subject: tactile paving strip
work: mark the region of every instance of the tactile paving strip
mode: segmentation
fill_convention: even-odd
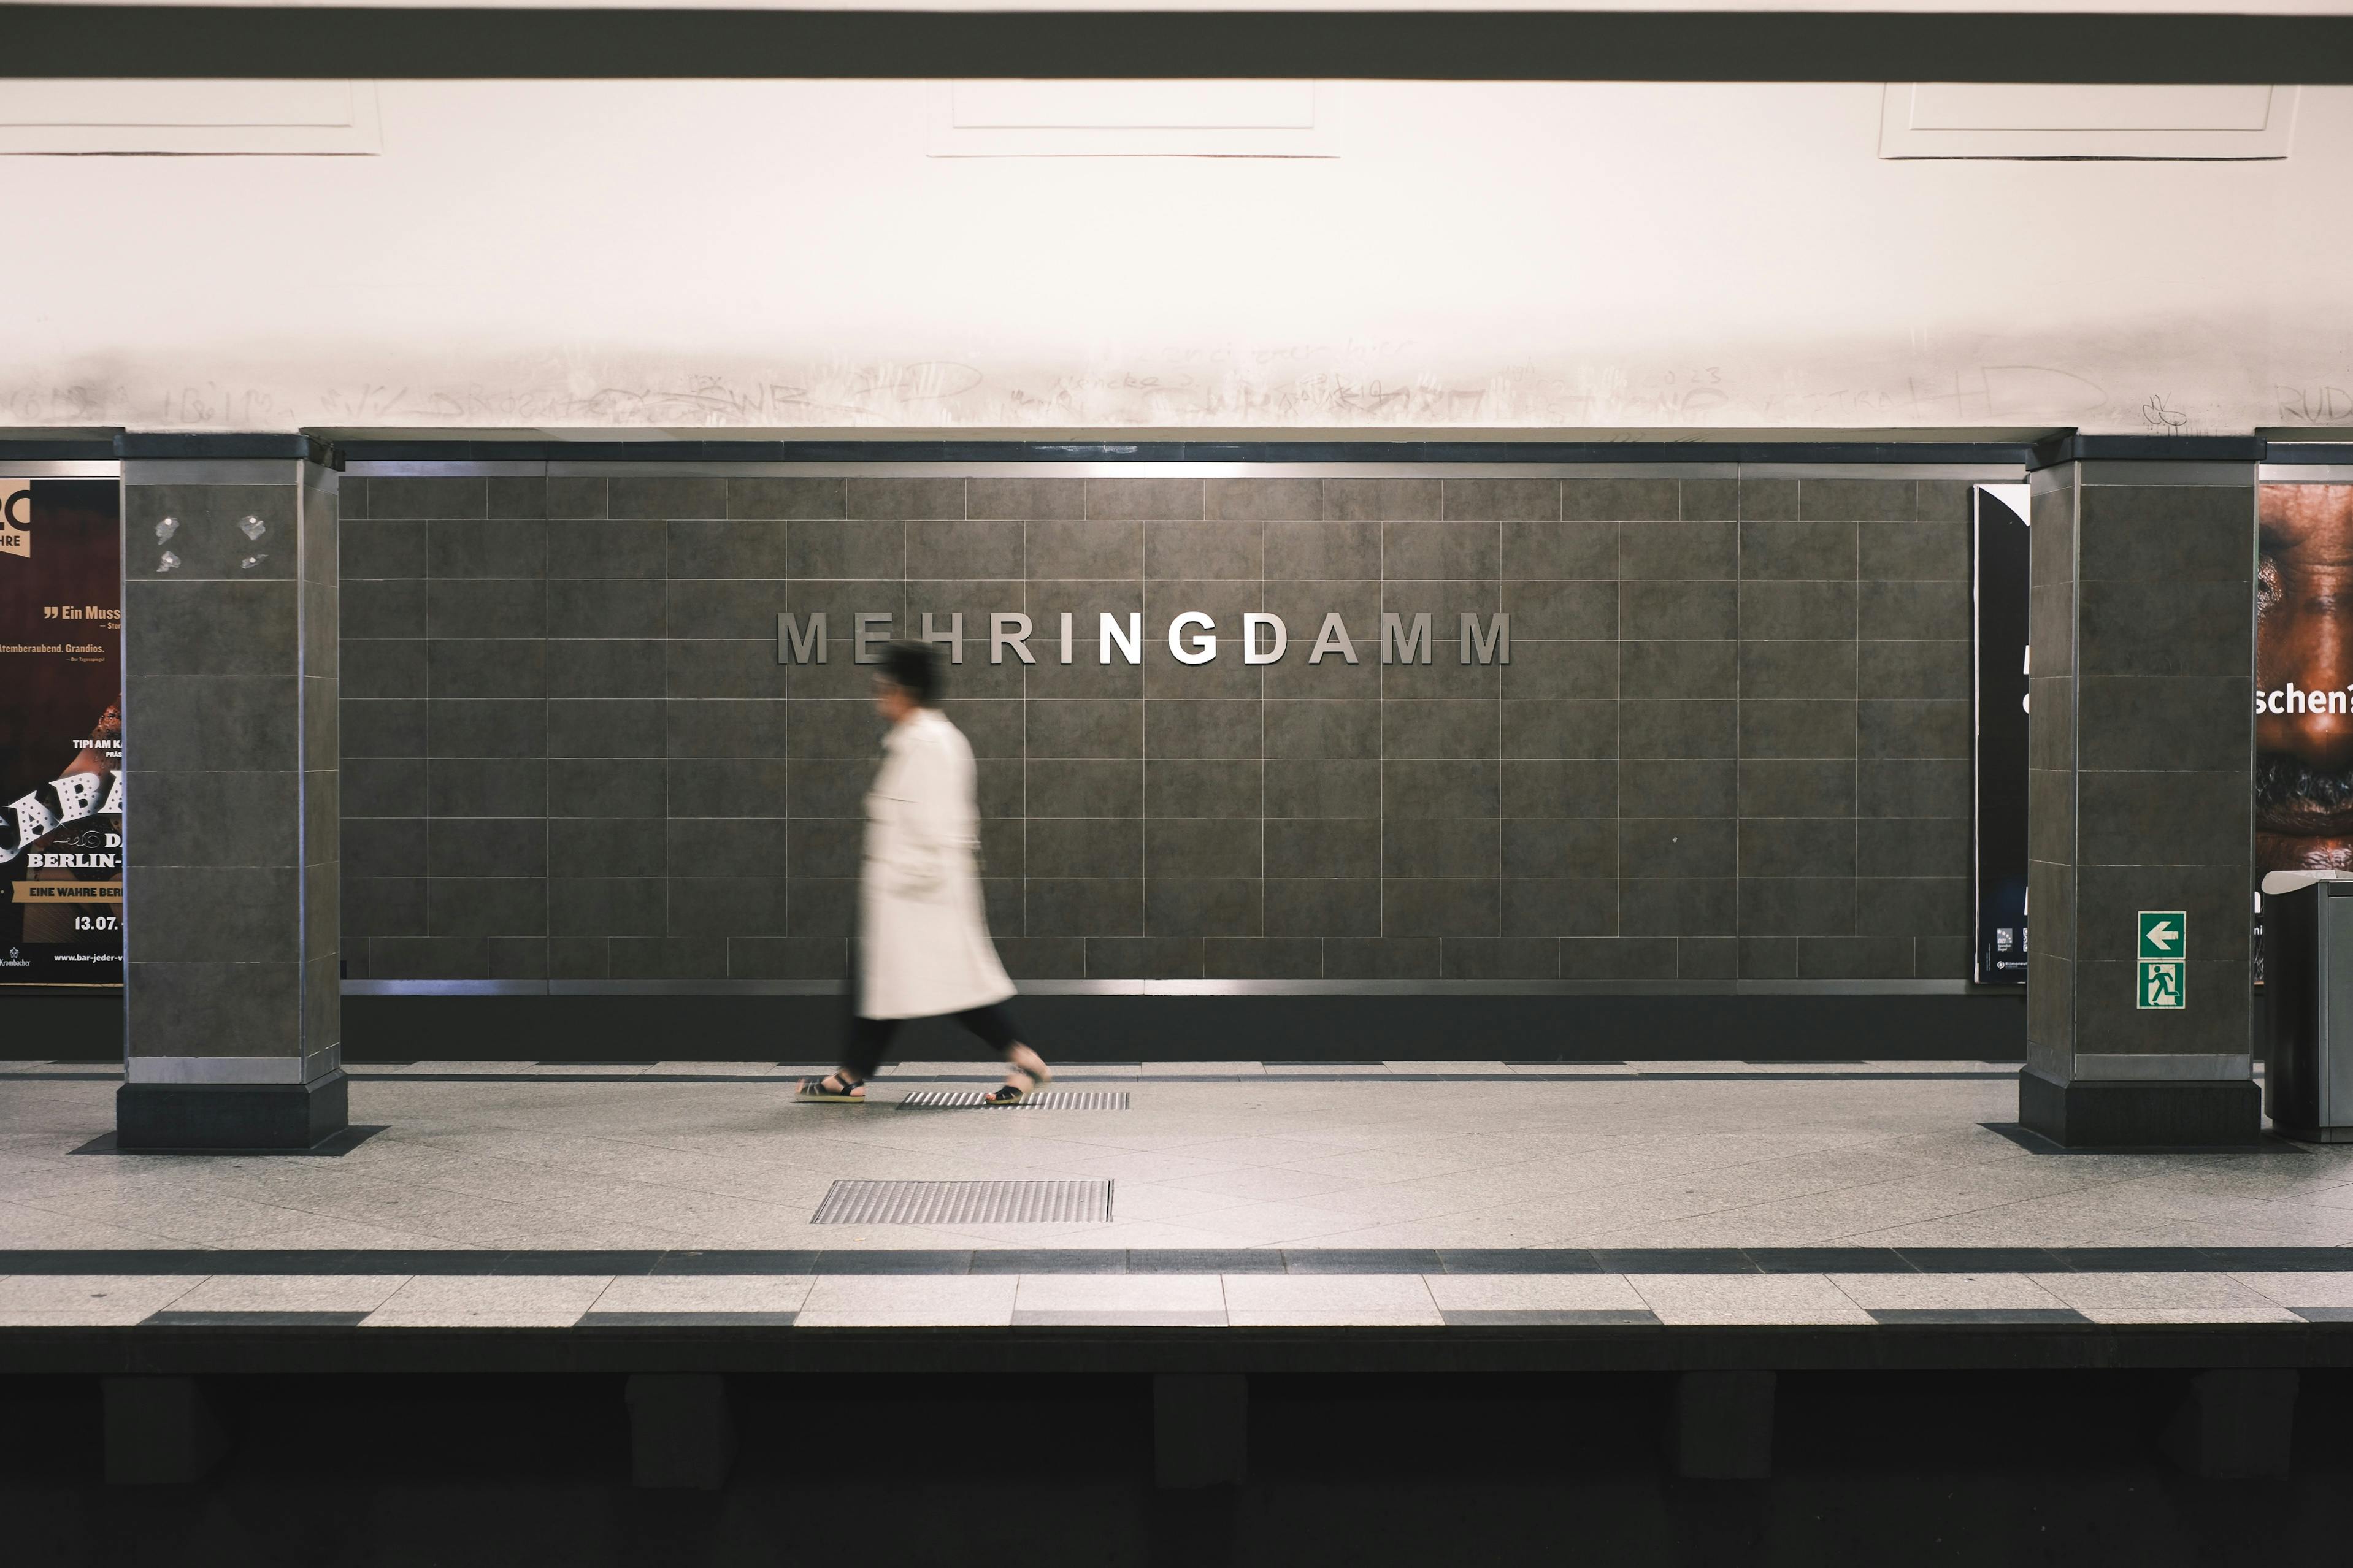
[[[1112,1183],[1108,1180],[897,1181],[849,1180],[834,1182],[811,1223],[824,1225],[1034,1224],[1108,1221],[1112,1214]]]
[[[1050,1090],[1034,1093],[1020,1100],[1003,1105],[990,1105],[982,1090],[921,1089],[912,1091],[899,1101],[902,1108],[928,1109],[1018,1109],[1072,1110],[1124,1110],[1130,1108],[1128,1091],[1090,1090]]]

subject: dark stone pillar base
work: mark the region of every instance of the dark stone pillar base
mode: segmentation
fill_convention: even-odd
[[[2252,1080],[2233,1082],[2159,1079],[2082,1081],[2062,1084],[2029,1068],[2020,1078],[2020,1121],[2027,1129],[2070,1148],[2189,1148],[2254,1144],[2261,1139],[2261,1089]]]
[[[312,1148],[348,1128],[348,1079],[338,1068],[306,1085],[227,1085],[126,1084],[117,1091],[117,1149],[161,1152],[235,1151],[296,1151]]]

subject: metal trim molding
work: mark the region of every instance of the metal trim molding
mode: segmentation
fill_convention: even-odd
[[[126,486],[192,485],[252,485],[299,486],[307,459],[300,458],[134,458],[122,460],[119,467]]]
[[[777,461],[727,457],[703,459],[352,459],[344,470],[353,477],[418,478],[1321,478],[1431,479],[1487,477],[1504,468],[1520,477],[1601,479],[1694,479],[1753,478],[1904,479],[1975,482],[2017,482],[2026,471],[2023,459],[1950,462],[1894,458],[1885,461],[1810,462],[1794,456],[1767,462],[1656,459],[1645,461],[1571,462],[1500,456],[1466,461],[1222,459],[1100,459],[1039,460],[1024,457],[955,460],[857,459]]]
[[[2188,487],[2226,487],[2253,485],[2257,466],[2253,460],[2200,461],[2161,459],[2142,461],[2094,458],[2076,462],[2077,484],[2084,487],[2175,485]]]
[[[353,459],[347,462],[343,472],[352,477],[425,478],[460,477],[544,478],[551,465],[544,459]],[[649,472],[653,465],[641,468],[632,468],[633,472]]]
[[[2341,484],[2353,483],[2353,464],[2337,463],[2320,463],[2304,464],[2289,462],[2268,461],[2256,468],[2257,482]]]
[[[117,459],[16,459],[0,458],[0,471],[12,478],[42,479],[112,479],[121,477],[123,465]]]
[[[548,995],[548,983],[543,980],[452,980],[448,979],[361,980],[345,979],[340,984],[343,997],[380,995]]]
[[[135,1084],[182,1085],[234,1084],[239,1085],[306,1084],[331,1072],[341,1062],[338,1051],[332,1060],[322,1060],[332,1054],[321,1051],[310,1058],[243,1057],[131,1056],[126,1059],[125,1082]]]
[[[2252,1078],[2252,1054],[2091,1054],[2075,1056],[2071,1081],[2240,1080]]]
[[[1464,996],[1704,995],[1973,995],[2016,998],[2017,988],[1941,979],[1694,981],[1588,981],[1108,979],[1017,981],[1019,994],[1034,996],[1209,996],[1216,997],[1461,995]],[[354,980],[342,983],[344,996],[830,996],[839,994],[839,982],[828,980]]]

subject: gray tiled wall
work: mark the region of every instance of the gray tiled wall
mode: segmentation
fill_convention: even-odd
[[[1017,977],[1953,978],[1966,974],[1970,658],[1967,485],[1900,479],[1555,479],[1499,472],[1478,479],[561,478],[346,478],[343,571],[346,947],[355,978],[833,978],[851,914],[861,797],[880,738],[847,637],[853,611],[892,611],[902,635],[962,610],[968,640],[945,706],[978,755],[989,919]],[[1284,616],[1292,648],[1279,665],[1176,664],[1164,636],[1175,613],[1206,609],[1229,639],[1252,608]],[[1375,637],[1383,609],[1434,612],[1436,662],[1383,667]],[[1449,629],[1465,610],[1512,615],[1509,666],[1461,666]],[[825,610],[835,642],[824,666],[778,667],[775,616]],[[1026,609],[1040,626],[1037,666],[987,663],[987,615]],[[1094,661],[1099,612],[1144,613],[1143,665]],[[1340,610],[1363,661],[1304,663],[1323,614]],[[1050,643],[1061,610],[1077,615],[1078,662],[1060,665]]]

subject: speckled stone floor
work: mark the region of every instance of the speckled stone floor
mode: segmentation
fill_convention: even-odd
[[[369,1326],[613,1323],[701,1317],[802,1327],[1095,1323],[1177,1326],[1907,1322],[1927,1316],[1990,1321],[2263,1322],[2353,1316],[2353,1152],[2274,1142],[2239,1153],[2057,1153],[2015,1134],[2014,1066],[1989,1063],[1170,1065],[1073,1069],[1056,1087],[1124,1089],[1124,1110],[898,1109],[902,1092],[988,1081],[976,1063],[903,1063],[860,1109],[794,1103],[796,1068],[684,1063],[614,1067],[426,1062],[353,1070],[352,1121],[368,1131],[335,1156],[129,1156],[106,1151],[115,1074],[90,1066],[12,1062],[0,1076],[0,1324],[243,1321],[257,1313]],[[820,1225],[812,1216],[836,1181],[987,1182],[1076,1179],[1110,1183],[1110,1218],[1071,1224]]]

